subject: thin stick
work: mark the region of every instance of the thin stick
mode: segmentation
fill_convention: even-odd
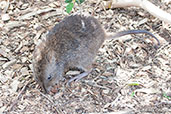
[[[9,111],[12,111],[14,106],[18,103],[18,101],[20,98],[23,92],[25,91],[27,86],[30,82],[29,80],[24,86],[21,91],[20,91],[18,95],[12,104],[9,109]]]
[[[155,17],[159,18],[161,20],[171,24],[171,14],[168,13],[164,11],[147,0],[112,0],[112,6],[111,6],[112,8],[125,7],[129,7],[133,6],[140,7],[147,11],[152,15]]]

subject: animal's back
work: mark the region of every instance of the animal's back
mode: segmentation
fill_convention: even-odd
[[[60,62],[61,61],[65,62],[67,67],[79,67],[84,69],[91,65],[94,58],[95,57],[98,50],[104,41],[105,39],[105,33],[99,22],[94,18],[92,17],[87,17],[78,15],[74,15],[72,16],[66,17],[63,21],[58,24],[49,32],[47,40],[48,41],[47,46],[50,46],[50,50],[53,50],[55,53],[56,60]]]

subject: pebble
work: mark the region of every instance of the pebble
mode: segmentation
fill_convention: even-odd
[[[171,99],[171,91],[168,91],[166,94],[166,96],[170,97]]]
[[[7,82],[8,78],[0,73],[0,82],[4,83]]]
[[[26,106],[22,104],[23,105],[18,105],[18,107],[20,110],[24,110],[24,109]]]
[[[10,50],[6,48],[6,47],[1,45],[0,52],[0,54],[4,56],[4,57],[8,57],[10,55],[8,53]]]
[[[18,88],[18,86],[20,82],[18,80],[14,80],[10,85],[12,88],[12,90],[16,92]]]
[[[23,57],[21,59],[22,63],[25,63],[28,59],[29,58]]]
[[[35,25],[33,25],[33,28],[36,30],[40,30],[42,27],[40,23],[35,23]]]
[[[4,73],[6,77],[9,76],[7,77],[12,77],[12,74],[15,73],[11,70],[6,69]]]
[[[29,64],[29,68],[30,68],[32,72],[33,70],[33,65],[31,64]]]
[[[0,23],[0,27],[1,29],[4,25],[1,21]]]
[[[10,18],[9,14],[1,14],[1,17],[2,21],[6,21],[10,20]]]
[[[104,95],[105,94],[108,94],[109,93],[109,89],[107,89],[103,90]]]
[[[7,4],[7,2],[5,1],[1,1],[0,3],[0,7],[1,9],[5,9],[5,8]]]
[[[5,112],[6,106],[4,106],[0,108],[0,114],[3,114],[4,110]]]
[[[0,101],[0,107],[4,106],[3,105],[2,101],[1,103]]]
[[[12,67],[12,69],[16,70],[21,68],[23,66],[20,64],[14,64]]]
[[[29,75],[29,72],[27,67],[23,67],[20,71],[22,74],[22,76]]]

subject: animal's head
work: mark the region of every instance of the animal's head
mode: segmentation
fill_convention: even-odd
[[[63,73],[63,64],[61,62],[57,62],[55,57],[55,53],[51,50],[47,48],[49,46],[45,45],[45,42],[40,42],[42,43],[39,43],[35,49],[34,53],[33,54],[33,63],[34,75],[35,79],[41,87],[45,92],[49,92],[50,91],[52,86],[56,84],[59,80],[61,80]]]

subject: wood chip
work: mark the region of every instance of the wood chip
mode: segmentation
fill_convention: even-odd
[[[42,13],[47,13],[47,12],[55,10],[54,8],[45,8],[47,9],[43,9],[35,11],[35,10],[22,16],[20,16],[16,19],[20,20],[31,19],[33,15],[34,16]]]
[[[11,86],[13,91],[16,92],[18,88],[18,86],[20,82],[18,80],[14,80],[10,85]]]
[[[16,21],[11,21],[5,25],[5,28],[8,30],[18,27],[23,26],[27,24],[26,22]]]
[[[68,75],[76,75],[80,74],[80,71],[69,71],[65,74]]]
[[[29,75],[29,72],[27,67],[23,67],[20,71],[22,74],[22,76]]]
[[[1,17],[2,21],[6,21],[10,20],[10,18],[9,14],[1,14]]]
[[[9,61],[2,65],[2,68],[5,69],[12,65],[16,63],[16,61],[18,60],[14,59],[10,61]]]

